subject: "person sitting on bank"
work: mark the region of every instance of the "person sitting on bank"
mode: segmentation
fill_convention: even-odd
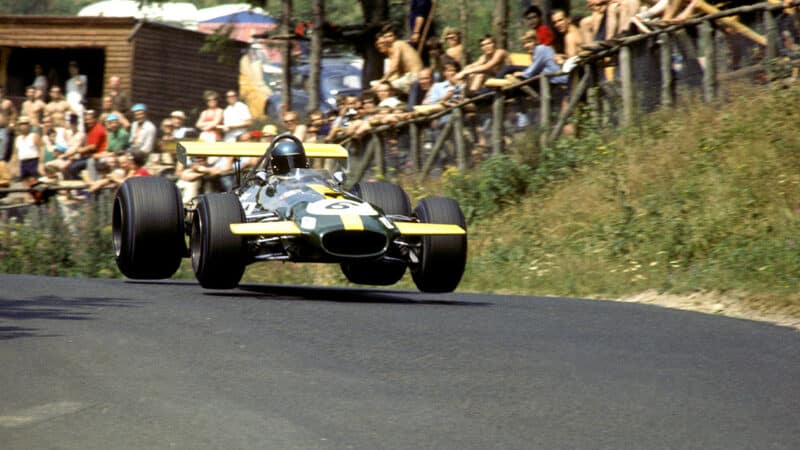
[[[483,53],[477,60],[463,68],[456,76],[457,80],[465,79],[467,83],[467,92],[468,96],[474,95],[482,88],[485,81],[489,78],[495,77],[499,74],[503,67],[510,65],[510,58],[507,50],[498,48],[494,37],[487,34],[482,37],[480,41],[480,48]]]
[[[419,71],[424,67],[420,56],[414,48],[406,42],[398,39],[394,27],[390,24],[382,28],[377,38],[376,47],[386,49],[387,54],[389,61],[389,65],[382,78],[371,82],[373,86],[385,81],[391,83],[392,87],[401,92],[407,94],[412,83],[417,81]]]

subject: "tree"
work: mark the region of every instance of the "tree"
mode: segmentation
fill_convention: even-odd
[[[508,4],[508,0],[496,0],[493,16],[493,34],[497,42],[498,48],[508,49]]]
[[[312,20],[311,55],[310,60],[311,64],[310,75],[310,87],[308,109],[311,111],[318,109],[320,104],[319,92],[320,90],[320,81],[321,63],[322,43],[324,36],[323,25],[325,21],[325,0],[313,0],[312,11]]]
[[[291,100],[291,75],[292,55],[293,41],[286,39],[283,50],[283,71],[281,95],[281,112],[290,110],[292,109]],[[291,24],[293,19],[293,0],[282,0],[281,29],[282,33],[287,36],[293,33],[293,28]]]
[[[390,12],[388,0],[360,0],[364,21],[364,29],[362,37],[357,44],[359,53],[363,55],[364,61],[364,65],[362,75],[362,84],[366,89],[369,81],[381,78],[383,74],[383,65],[384,55],[378,52],[374,44],[376,36],[382,24],[388,21]]]

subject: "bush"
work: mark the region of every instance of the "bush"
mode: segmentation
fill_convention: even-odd
[[[111,277],[120,276],[115,262],[111,237],[111,224],[110,199],[105,195],[93,201],[68,206],[53,199],[48,205],[26,207],[22,218],[11,217],[6,213],[0,220],[0,272],[9,273],[21,273],[56,276]]]
[[[452,197],[458,201],[468,221],[488,216],[500,210],[506,206],[518,202],[520,198],[526,194],[532,171],[530,167],[524,164],[519,164],[506,155],[494,155],[482,163],[480,170],[462,173],[454,169],[448,169],[444,174],[444,187],[446,195]]]

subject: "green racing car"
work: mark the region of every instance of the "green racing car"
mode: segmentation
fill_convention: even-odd
[[[265,261],[336,263],[350,282],[371,285],[390,285],[400,281],[408,268],[418,289],[425,292],[449,292],[455,290],[463,275],[467,254],[466,224],[462,211],[454,200],[442,197],[426,197],[412,210],[408,195],[398,185],[381,182],[358,182],[348,190],[343,189],[344,172],[310,168],[310,159],[347,162],[348,150],[336,144],[304,144],[287,132],[276,137],[265,150],[263,143],[224,143],[180,142],[177,157],[185,166],[189,157],[209,156],[258,159],[253,169],[243,173],[237,170],[238,186],[228,193],[209,193],[201,195],[185,208],[175,184],[164,177],[137,177],[126,180],[116,192],[113,209],[112,231],[116,262],[121,272],[131,279],[163,279],[173,276],[184,257],[190,257],[196,278],[203,287],[211,289],[230,289],[238,285],[248,264]]]

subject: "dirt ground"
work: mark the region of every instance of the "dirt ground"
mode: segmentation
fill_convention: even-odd
[[[671,308],[752,320],[768,322],[782,326],[791,327],[800,332],[800,306],[794,305],[777,305],[758,301],[746,296],[739,296],[735,294],[703,293],[695,293],[687,295],[661,294],[654,290],[650,290],[630,297],[619,299],[618,301],[649,304]]]

